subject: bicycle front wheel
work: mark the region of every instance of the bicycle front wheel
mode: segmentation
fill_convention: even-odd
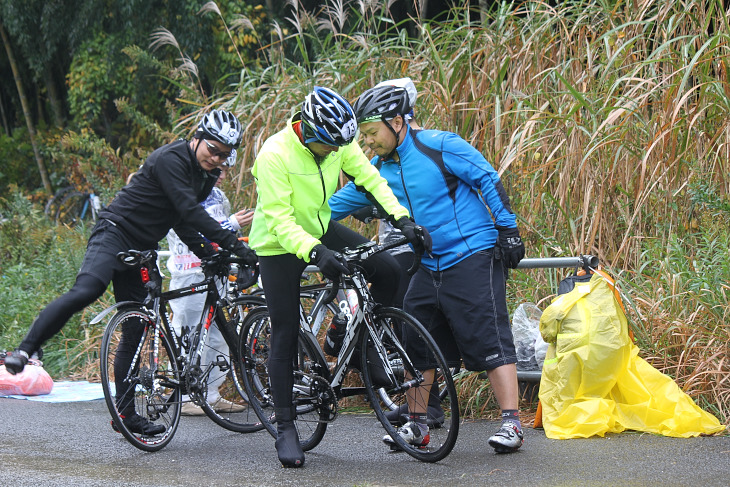
[[[332,394],[327,381],[319,375],[326,370],[326,364],[320,353],[315,349],[316,345],[306,338],[300,330],[297,356],[294,363],[294,379],[292,395],[297,416],[295,422],[303,451],[310,450],[320,443],[326,431],[327,423],[336,405],[336,400]],[[251,405],[256,412],[267,431],[276,439],[276,426],[274,422],[274,406],[267,367],[270,350],[271,326],[267,307],[260,307],[251,311],[247,317],[240,337],[241,351],[245,372],[243,376],[247,394]]]
[[[452,451],[458,435],[459,423],[459,411],[456,390],[449,368],[440,350],[427,330],[414,318],[400,309],[392,308],[379,308],[375,313],[374,319],[376,336],[374,340],[368,333],[363,334],[361,345],[361,363],[366,364],[363,368],[363,378],[369,399],[378,419],[392,440],[391,449],[404,451],[418,460],[426,462],[436,462],[443,459]],[[410,404],[421,412],[426,411],[429,430],[425,443],[415,446],[398,434],[397,421],[393,425],[389,416],[400,416],[400,411],[409,411],[408,396],[412,397]],[[434,369],[434,381],[426,381],[415,366],[425,367],[427,363],[429,370]],[[440,404],[432,404],[428,392],[421,388],[437,387],[440,392],[435,397],[441,397]]]
[[[227,332],[222,334],[225,338],[225,347],[221,347],[209,340],[205,345],[202,356],[206,358],[205,362],[201,364],[201,369],[206,370],[210,369],[202,389],[208,391],[208,397],[200,404],[206,415],[216,423],[224,428],[236,432],[245,433],[261,431],[264,427],[248,400],[243,381],[243,363],[240,359],[238,338],[240,327],[237,313],[251,310],[250,304],[260,305],[259,300],[253,302],[241,301],[237,304],[235,313],[231,315],[231,320],[227,323],[220,323],[216,321],[216,326],[229,328]],[[213,386],[219,394],[219,398],[210,398],[210,392]]]
[[[112,417],[112,427],[119,432],[134,446],[145,451],[159,451],[171,441],[179,424],[180,414],[180,375],[173,347],[166,333],[159,329],[144,307],[122,307],[110,320],[103,335],[100,354],[101,380],[106,403]],[[154,423],[155,434],[146,434],[150,429],[148,423]]]

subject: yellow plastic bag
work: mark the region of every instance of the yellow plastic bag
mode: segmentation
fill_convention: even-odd
[[[589,282],[576,284],[572,291],[560,296],[543,312],[540,323],[541,334],[549,345],[541,377],[539,395],[542,411],[542,422],[547,437],[555,439],[581,438],[620,432],[627,429],[676,437],[689,437],[720,432],[725,428],[715,417],[699,408],[689,396],[682,391],[670,377],[664,375],[638,356],[639,349],[630,340],[626,318],[620,305],[614,296],[613,285],[608,278],[595,273]]]

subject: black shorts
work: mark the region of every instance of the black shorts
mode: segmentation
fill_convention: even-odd
[[[458,366],[461,358],[466,369],[474,371],[491,370],[500,366],[517,362],[506,302],[506,271],[501,260],[494,260],[492,249],[478,252],[444,271],[432,271],[422,266],[412,278],[404,300],[404,310],[416,318],[425,326],[436,341],[450,366]],[[416,366],[426,370],[435,364],[418,364],[419,359],[417,354],[413,359]]]
[[[138,267],[130,267],[119,261],[116,257],[117,253],[130,250],[146,250],[158,247],[134,241],[127,236],[125,232],[108,220],[103,219],[96,223],[88,242],[85,256],[78,274],[90,274],[106,284],[113,282],[116,301],[135,300],[140,301],[144,299],[146,292],[140,276]]]

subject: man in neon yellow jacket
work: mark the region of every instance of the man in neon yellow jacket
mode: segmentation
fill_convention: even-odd
[[[316,264],[327,279],[338,279],[341,273],[349,272],[337,251],[369,240],[330,219],[330,209],[327,202],[337,188],[342,170],[379,203],[397,228],[415,245],[430,251],[430,237],[422,232],[409,217],[408,210],[400,205],[387,184],[354,140],[357,130],[354,111],[348,102],[335,92],[326,88],[317,87],[307,96],[299,113],[295,114],[284,129],[267,139],[256,158],[252,174],[256,177],[258,198],[249,243],[259,256],[260,270],[272,326],[271,346],[268,366],[277,423],[276,447],[279,460],[286,467],[301,467],[304,463],[304,456],[294,423],[296,409],[292,407],[293,362],[296,352],[299,322],[299,283],[301,275],[308,263]],[[398,263],[387,252],[370,257],[364,264],[365,275],[372,284],[371,293],[377,302],[388,305],[398,289],[399,279]]]

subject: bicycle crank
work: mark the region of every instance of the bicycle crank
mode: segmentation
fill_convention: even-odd
[[[338,400],[335,392],[327,379],[315,374],[306,374],[300,371],[294,371],[295,381],[293,388],[293,403],[296,407],[298,421],[307,421],[301,418],[305,413],[309,413],[313,411],[318,411],[319,419],[315,422],[331,422],[336,419],[338,412]]]

